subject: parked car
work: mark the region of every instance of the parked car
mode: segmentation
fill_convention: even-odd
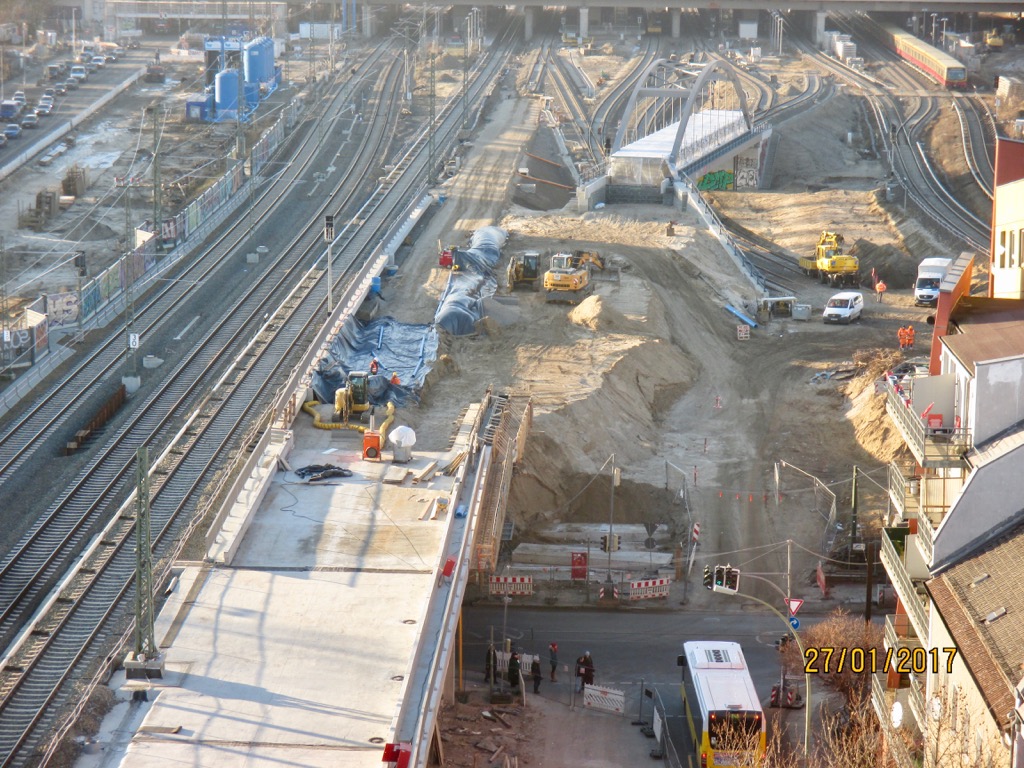
[[[826,304],[823,314],[823,319],[826,324],[830,322],[848,324],[861,318],[864,304],[863,295],[858,292],[849,291],[836,294],[830,298]]]
[[[21,124],[21,128],[28,129],[35,129],[39,127],[39,116],[31,113],[22,118]]]
[[[53,105],[45,102],[42,102],[36,106],[34,110],[34,116],[40,117],[44,116],[48,116],[52,113]]]
[[[67,84],[63,82],[59,82],[55,84],[54,89],[56,95],[66,95],[68,91]]]
[[[20,125],[16,123],[8,123],[4,129],[4,134],[9,138],[19,138],[22,134],[22,129]]]

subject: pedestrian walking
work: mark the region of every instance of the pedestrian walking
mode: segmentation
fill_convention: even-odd
[[[586,685],[593,685],[594,679],[594,664],[590,652],[586,651],[576,662],[576,674],[579,680],[579,691],[583,692]]]
[[[915,333],[914,329],[912,325],[908,325],[906,331],[906,349],[914,349]]]
[[[531,675],[533,679],[533,684],[534,694],[539,694],[539,691],[542,679],[542,671],[541,664],[539,660],[539,655],[534,655],[531,665]]]
[[[556,642],[550,642],[549,648],[550,678],[552,682],[556,682],[556,676],[558,661],[558,647]]]
[[[876,303],[883,303],[885,293],[887,289],[887,285],[883,280],[879,279],[875,286],[876,296]]]
[[[515,693],[518,691],[520,684],[520,661],[518,653],[512,652],[509,659],[508,665],[507,678],[511,687]]]
[[[907,332],[905,326],[901,326],[898,331],[898,337],[900,351],[906,349],[906,342]]]

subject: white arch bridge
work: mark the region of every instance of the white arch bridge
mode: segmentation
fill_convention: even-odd
[[[768,122],[754,122],[738,73],[728,61],[717,59],[698,64],[690,62],[661,59],[652,63],[634,88],[612,144],[608,170],[609,184],[617,185],[661,186],[665,179],[681,180],[685,174],[707,188],[758,187],[767,143],[772,131]],[[702,183],[709,173],[714,175],[710,181]]]

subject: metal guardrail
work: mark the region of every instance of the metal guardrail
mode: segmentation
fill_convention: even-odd
[[[896,732],[891,723],[891,706],[896,701],[895,691],[890,691],[885,688],[884,679],[884,673],[876,673],[871,676],[871,701],[882,728],[886,736],[885,741],[889,753],[895,760],[899,768],[918,768],[918,764],[911,755],[903,738]]]
[[[921,482],[914,474],[915,465],[910,463],[901,463],[894,461],[888,465],[888,488],[890,498],[904,520],[919,518],[920,508],[918,499],[914,482]]]
[[[913,627],[906,614],[890,614],[885,617],[883,634],[887,648],[910,647],[908,648],[922,647],[922,642],[918,636],[912,635]]]
[[[926,609],[919,596],[906,568],[902,557],[897,551],[890,534],[897,530],[907,535],[907,529],[899,529],[885,528],[881,537],[880,557],[887,572],[892,580],[902,602],[906,608],[913,623],[916,634],[920,637],[928,637],[928,623]],[[902,543],[906,546],[906,538]]]

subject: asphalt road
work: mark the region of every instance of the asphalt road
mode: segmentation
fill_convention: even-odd
[[[773,643],[785,631],[777,617],[757,614],[686,611],[672,613],[518,609],[513,602],[506,613],[497,607],[466,607],[463,615],[466,676],[483,678],[484,657],[491,636],[498,645],[504,633],[518,650],[547,657],[547,645],[552,641],[558,642],[561,683],[543,688],[546,697],[560,698],[571,705],[570,671],[575,659],[589,649],[595,662],[595,683],[624,690],[626,718],[636,720],[640,710],[641,680],[645,688],[656,690],[664,703],[668,732],[680,756],[693,751],[683,724],[679,690],[680,672],[675,662],[684,641],[698,639],[725,640],[741,643],[756,687],[764,705],[779,674],[778,658]],[[651,722],[651,700],[645,699],[643,719]],[[636,744],[629,744],[623,759],[636,758]]]

